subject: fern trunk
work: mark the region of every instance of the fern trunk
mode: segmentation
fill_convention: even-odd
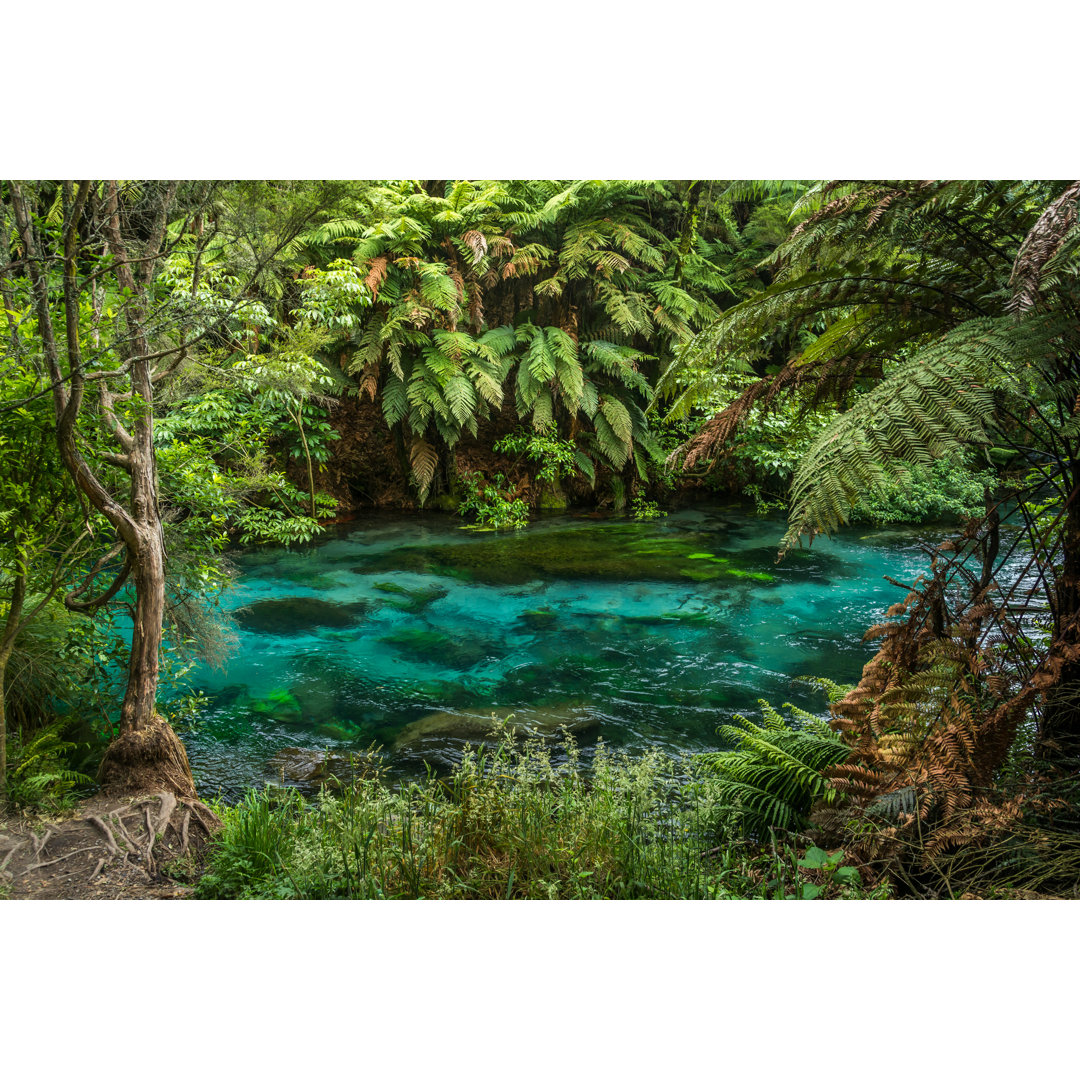
[[[1072,472],[1073,482],[1067,505],[1063,547],[1064,562],[1056,590],[1054,618],[1054,640],[1051,646],[1051,674],[1053,682],[1046,695],[1040,732],[1041,756],[1052,759],[1071,760],[1080,759],[1080,461],[1074,461]]]

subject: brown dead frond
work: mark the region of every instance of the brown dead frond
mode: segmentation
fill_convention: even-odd
[[[469,230],[463,234],[461,238],[462,242],[469,248],[472,253],[474,266],[478,264],[488,251],[488,241],[482,232],[475,230]]]
[[[827,839],[895,874],[920,872],[963,847],[984,845],[1018,816],[1023,804],[995,789],[995,778],[1006,759],[1037,692],[1029,681],[1014,690],[1015,680],[997,667],[998,660],[977,645],[977,631],[995,612],[981,594],[962,613],[949,612],[943,594],[944,569],[939,565],[930,581],[921,582],[888,614],[905,618],[872,628],[868,635],[882,639],[878,652],[864,668],[860,683],[833,707],[833,724],[852,750],[847,760],[830,771],[830,785],[842,795],[838,803],[817,810],[812,821]]]
[[[1016,256],[1009,284],[1013,294],[1009,306],[1012,311],[1022,312],[1036,306],[1040,297],[1040,284],[1043,268],[1059,249],[1065,237],[1077,222],[1077,202],[1080,197],[1080,181],[1075,181],[1045,209],[1025,238]]]
[[[385,256],[377,256],[371,260],[370,266],[363,283],[371,290],[373,300],[377,298],[379,289],[386,276],[389,263],[389,259]]]
[[[366,365],[362,370],[359,376],[359,393],[367,392],[373,402],[376,398],[378,387],[379,363],[375,361]]]

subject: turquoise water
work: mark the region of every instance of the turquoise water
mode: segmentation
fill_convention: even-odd
[[[903,593],[882,578],[883,573],[910,582],[929,565],[915,530],[852,530],[774,563],[783,520],[755,518],[738,506],[685,510],[650,523],[557,516],[536,521],[517,534],[465,532],[450,516],[373,516],[304,551],[254,550],[238,555],[239,580],[225,601],[237,620],[237,647],[223,670],[198,669],[192,681],[210,700],[183,732],[200,792],[231,797],[268,781],[309,780],[321,754],[342,755],[380,743],[393,775],[420,775],[425,761],[444,769],[482,732],[491,711],[508,712],[540,734],[567,722],[587,750],[600,737],[607,745],[675,751],[718,748],[717,726],[737,712],[753,713],[758,698],[824,711],[824,696],[797,677],[818,676],[853,682],[873,650],[861,636]]]

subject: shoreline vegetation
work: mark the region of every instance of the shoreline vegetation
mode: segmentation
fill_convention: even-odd
[[[225,898],[1001,898],[1080,896],[1080,181],[3,181],[0,199],[0,896],[159,896]],[[759,513],[785,512],[778,562],[847,524],[955,521],[945,541],[925,545],[924,569],[895,584],[897,600],[866,636],[877,649],[851,687],[820,679],[829,717],[768,704],[726,726],[724,751],[675,757],[604,747],[585,762],[570,730],[555,743],[528,737],[503,709],[488,740],[441,775],[393,785],[373,748],[307,798],[284,787],[250,792],[232,807],[201,802],[178,727],[193,708],[175,688],[197,662],[219,663],[234,645],[220,607],[237,545],[307,546],[333,521],[377,508],[457,514],[491,580],[512,581],[570,558],[528,524],[545,510],[586,514],[577,541],[614,581],[657,553],[607,546],[599,519],[649,522],[698,497],[750,499]],[[696,588],[772,587],[773,573],[715,552],[667,546],[669,576]],[[416,613],[442,596],[387,581],[371,604]],[[384,636],[400,654],[448,647],[445,636],[413,627]],[[476,650],[458,649],[453,661],[466,672]],[[338,617],[307,597],[311,619]],[[279,605],[248,617],[283,619]]]

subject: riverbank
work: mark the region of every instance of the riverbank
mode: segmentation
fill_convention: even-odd
[[[493,729],[491,744],[467,752],[448,776],[400,785],[389,782],[378,754],[356,760],[350,782],[329,782],[310,800],[290,788],[251,789],[235,807],[218,806],[220,822],[208,807],[162,794],[124,802],[93,797],[64,819],[6,822],[0,830],[0,855],[7,897],[31,899],[782,899],[885,897],[888,886],[874,886],[838,852],[824,853],[781,830],[765,846],[749,839],[725,801],[714,770],[702,760],[668,757],[657,751],[638,757],[600,747],[586,767],[569,733],[563,745],[564,765],[554,762],[551,744],[504,723]]]

